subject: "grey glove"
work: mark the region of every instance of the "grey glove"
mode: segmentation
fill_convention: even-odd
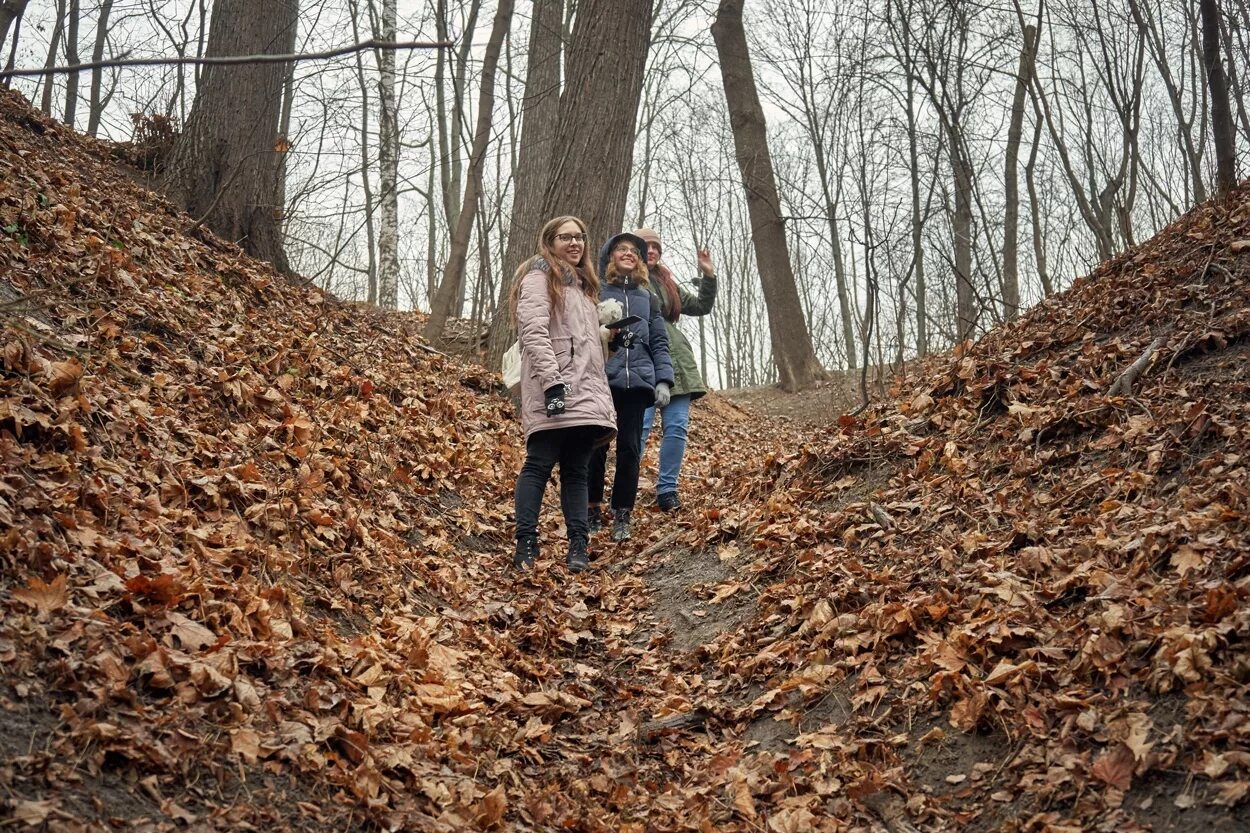
[[[656,385],[655,394],[655,406],[661,408],[665,407],[670,403],[671,397],[671,385],[666,382],[660,382]]]

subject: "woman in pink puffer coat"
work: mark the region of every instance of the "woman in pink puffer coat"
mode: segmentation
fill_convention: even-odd
[[[587,528],[588,469],[592,451],[615,436],[615,413],[605,371],[596,306],[600,285],[592,262],[586,257],[587,229],[577,217],[563,216],[547,222],[540,233],[537,253],[519,268],[513,289],[513,307],[521,358],[521,419],[526,441],[526,457],[515,489],[516,545],[513,563],[518,568],[531,567],[538,555],[538,519],[544,489],[557,462],[560,466],[561,503],[569,540],[567,567],[576,573],[588,569]]]

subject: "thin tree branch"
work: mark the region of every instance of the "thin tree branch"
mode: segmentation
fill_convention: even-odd
[[[0,79],[15,77],[74,73],[101,68],[177,65],[231,65],[269,63],[280,63],[293,61],[320,60],[372,49],[408,50],[415,49],[448,49],[455,45],[453,41],[420,41],[388,42],[371,39],[362,42],[321,52],[270,55],[266,54],[250,55],[165,58],[125,58],[96,61],[64,66],[13,69],[0,71]]]

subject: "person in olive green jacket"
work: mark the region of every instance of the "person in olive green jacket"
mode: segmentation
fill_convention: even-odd
[[[665,512],[680,508],[677,487],[686,446],[691,402],[708,392],[692,347],[686,337],[676,325],[681,315],[703,316],[711,313],[716,297],[718,284],[710,253],[702,248],[697,253],[700,276],[697,282],[698,295],[679,286],[661,260],[663,245],[658,232],[648,228],[640,228],[633,233],[647,243],[647,257],[652,284],[660,298],[667,331],[675,380],[668,403],[656,401],[660,411],[663,433],[659,454],[659,471],[656,487],[656,503]],[[642,442],[644,450],[654,420],[656,407],[651,407],[645,412]]]

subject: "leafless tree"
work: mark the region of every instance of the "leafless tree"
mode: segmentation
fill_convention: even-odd
[[[489,140],[494,102],[495,73],[502,44],[510,23],[512,14],[512,0],[499,0],[484,59],[476,125],[469,161],[468,180],[452,238],[449,256],[438,290],[431,302],[431,314],[425,328],[426,339],[436,341],[441,338],[447,321],[463,290],[465,267],[473,224],[476,218],[487,144]]]
[[[165,180],[167,192],[192,215],[229,240],[238,241],[250,253],[285,271],[287,267],[281,232],[281,207],[275,204],[282,147],[276,147],[285,69],[282,64],[256,64],[239,66],[206,66],[188,121],[174,148]],[[208,55],[291,54],[299,11],[295,0],[271,3],[259,9],[244,0],[216,0],[207,49]]]
[[[724,88],[733,130],[735,150],[751,217],[752,235],[769,317],[774,360],[783,390],[796,391],[807,388],[826,376],[814,353],[808,327],[803,318],[786,241],[785,229],[769,150],[764,116],[757,92],[742,19],[742,0],[721,0],[712,30],[720,61]]]

